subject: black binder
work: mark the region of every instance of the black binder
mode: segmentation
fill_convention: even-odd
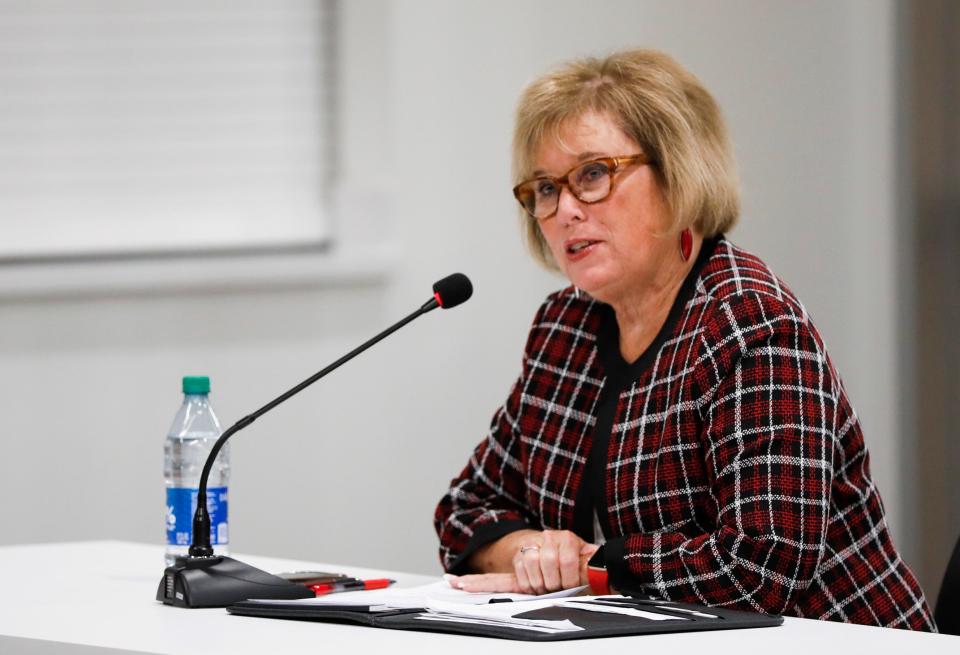
[[[583,630],[557,633],[545,633],[517,626],[503,626],[417,618],[428,614],[422,609],[402,609],[370,612],[369,607],[321,605],[298,603],[264,603],[245,601],[227,607],[228,613],[245,616],[294,620],[352,623],[382,628],[448,633],[529,641],[551,641],[677,632],[781,626],[783,618],[778,616],[644,598],[603,597],[597,600],[605,604],[612,604],[675,617],[683,620],[652,620],[639,617],[595,612],[575,608],[573,603],[529,611],[515,616],[519,618],[558,620],[568,619]]]

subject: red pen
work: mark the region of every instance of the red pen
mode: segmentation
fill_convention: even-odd
[[[384,579],[356,580],[324,584],[309,585],[309,588],[314,591],[317,596],[338,592],[381,589],[389,587],[395,580],[383,578]]]

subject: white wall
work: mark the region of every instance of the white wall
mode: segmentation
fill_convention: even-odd
[[[346,245],[385,240],[396,248],[380,279],[320,279],[251,288],[199,284],[191,289],[0,300],[0,430],[5,448],[0,464],[0,543],[109,537],[158,542],[162,539],[162,440],[179,400],[178,377],[186,372],[212,375],[214,405],[225,424],[249,412],[426,300],[432,280],[458,269],[472,276],[476,297],[460,309],[428,315],[250,428],[233,441],[232,522],[234,550],[429,572],[438,570],[431,520],[435,502],[463,464],[516,375],[527,325],[544,294],[561,283],[529,262],[520,243],[510,186],[508,152],[513,104],[524,83],[562,59],[637,44],[665,49],[700,76],[722,104],[731,125],[743,178],[745,213],[733,239],[762,255],[801,296],[820,328],[865,426],[875,473],[895,528],[903,512],[897,468],[896,299],[893,229],[893,9],[889,2],[782,1],[640,2],[373,0],[341,3],[345,25],[342,213],[338,227]]]

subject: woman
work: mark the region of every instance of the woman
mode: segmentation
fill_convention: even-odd
[[[655,594],[668,599],[788,615],[924,630],[934,629],[921,589],[891,542],[880,498],[870,475],[861,428],[817,331],[799,301],[762,261],[724,238],[738,217],[739,199],[729,141],[716,102],[692,75],[662,53],[637,50],[572,63],[533,82],[520,99],[514,138],[515,194],[524,210],[529,247],[537,259],[567,276],[572,286],[549,296],[535,317],[526,346],[522,372],[490,430],[438,506],[435,519],[444,566],[464,590],[544,592],[590,582],[596,593],[612,588]]]

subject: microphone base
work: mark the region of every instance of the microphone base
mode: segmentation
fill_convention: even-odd
[[[206,558],[179,557],[174,565],[165,569],[163,578],[159,584],[156,599],[168,605],[186,608],[200,608],[223,607],[248,599],[266,599],[291,600],[315,597],[315,593],[304,585],[296,584],[231,558],[222,556]]]

